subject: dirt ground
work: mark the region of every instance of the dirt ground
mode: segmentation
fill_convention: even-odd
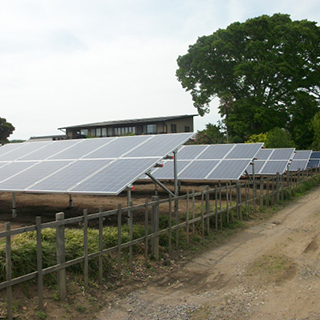
[[[235,232],[219,244],[216,242],[205,250],[191,255],[181,251],[178,257],[169,258],[165,266],[159,264],[150,269],[146,270],[136,265],[133,273],[128,275],[127,281],[115,283],[114,287],[93,287],[86,294],[81,287],[71,284],[68,289],[69,295],[67,301],[56,301],[53,291],[48,290],[45,294],[45,302],[47,319],[97,319],[101,320],[134,319],[219,319],[242,320],[247,319],[278,320],[311,320],[320,319],[320,197],[320,187],[294,202],[265,220],[252,221],[247,228]],[[74,199],[75,206],[71,209],[67,208],[68,200],[67,196],[58,196],[62,198],[45,199],[41,201],[37,198],[38,209],[44,213],[44,219],[53,220],[55,212],[64,211],[71,215],[79,214],[85,204],[89,211],[94,212],[101,205],[107,208],[113,205],[110,198],[95,198],[87,197]],[[1,228],[6,220],[18,225],[30,225],[30,216],[37,214],[23,194],[17,196],[18,214],[21,220],[17,222],[11,218],[11,204],[9,196],[4,194],[0,196],[1,216]],[[23,287],[23,300],[17,304],[18,319],[40,319],[42,315],[36,312],[36,294]],[[126,202],[126,195],[113,200]],[[135,205],[139,202],[137,197]]]
[[[98,319],[230,319],[235,320],[254,319],[273,320],[282,319],[299,320],[306,319],[311,320],[320,319],[320,247],[320,189],[318,188],[275,214],[267,220],[236,233],[223,244],[198,255],[172,271],[159,276],[151,283],[124,296],[113,306],[104,310],[98,315]]]

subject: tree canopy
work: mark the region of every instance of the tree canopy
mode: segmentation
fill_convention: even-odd
[[[0,144],[4,144],[9,142],[7,138],[10,136],[15,129],[14,127],[11,123],[7,122],[5,118],[1,118],[0,116]]]
[[[253,134],[267,132],[276,127],[288,129],[297,144],[302,147],[306,142],[312,143],[312,133],[308,128],[313,117],[319,110],[320,88],[320,30],[316,23],[306,20],[292,21],[289,15],[283,14],[275,14],[271,17],[266,15],[251,19],[243,23],[237,22],[230,25],[225,29],[219,29],[211,35],[199,37],[196,43],[190,46],[187,54],[177,57],[178,68],[176,74],[183,87],[190,92],[195,106],[201,116],[210,111],[209,103],[217,96],[220,100],[220,107],[219,111],[225,122],[228,136],[239,136],[243,141]]]

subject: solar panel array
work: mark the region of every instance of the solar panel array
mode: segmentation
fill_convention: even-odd
[[[155,165],[164,157],[172,152],[192,137],[194,133],[181,133],[177,134],[154,135],[90,139],[38,142],[31,142],[3,145],[0,149],[0,191],[14,192],[53,193],[84,194],[94,194],[117,195]]]
[[[264,145],[261,143],[257,143],[255,144],[231,144],[209,145],[187,145],[182,147],[177,154],[177,178],[180,180],[209,180],[213,181],[222,180],[238,180],[243,175],[245,170],[260,149]],[[168,160],[164,161],[164,167],[152,170],[152,176],[159,180],[166,180],[173,179],[174,172],[173,169],[174,164],[173,160]]]
[[[292,161],[290,164],[289,169],[289,171],[295,171],[304,170],[306,169],[311,156],[312,151],[310,150],[296,150]]]
[[[254,162],[254,173],[258,175],[274,175],[278,173],[282,174],[287,171],[289,162],[293,157],[295,149],[293,148],[283,148],[281,149],[262,149],[257,153],[256,158]],[[249,175],[253,174],[252,166],[248,166],[247,171]]]
[[[320,151],[313,151],[309,160],[308,164],[308,168],[318,168],[320,165]]]

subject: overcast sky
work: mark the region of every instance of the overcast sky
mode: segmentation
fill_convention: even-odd
[[[283,13],[290,14],[293,20],[306,19],[320,23],[320,0],[294,0],[271,1],[265,0],[130,0],[62,0],[7,1],[0,0],[0,115],[17,128],[9,139],[27,139],[32,136],[40,136],[62,133],[56,128],[86,123],[104,121],[173,115],[196,114],[190,94],[182,88],[175,75],[178,56],[187,53],[188,46],[195,43],[199,36],[208,35],[236,21],[240,22],[265,14]],[[202,130],[208,122],[216,124],[219,119],[216,100],[211,104],[211,112],[203,118],[199,116],[195,118],[195,130]]]

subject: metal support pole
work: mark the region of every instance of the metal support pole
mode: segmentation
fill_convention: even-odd
[[[173,153],[174,161],[174,192],[175,196],[178,196],[179,193],[178,188],[177,171],[177,153],[176,149]]]
[[[146,173],[146,174],[152,181],[158,185],[163,189],[174,197],[176,195],[174,194],[166,187],[159,181],[155,178],[149,173]]]
[[[13,201],[12,210],[12,218],[16,218],[17,216],[16,204],[16,200],[15,193],[12,193],[12,203]]]
[[[73,206],[73,201],[72,196],[73,195],[69,194],[69,208],[72,208]]]

